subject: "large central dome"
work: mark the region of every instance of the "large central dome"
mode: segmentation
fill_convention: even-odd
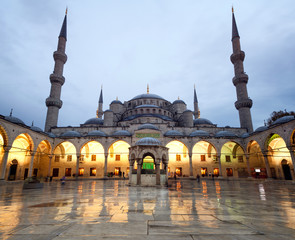
[[[131,100],[142,99],[146,99],[150,98],[157,99],[166,100],[160,96],[159,96],[155,94],[145,93],[147,94],[142,94],[138,95],[131,99]]]

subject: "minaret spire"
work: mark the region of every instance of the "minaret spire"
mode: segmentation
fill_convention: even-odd
[[[67,12],[66,12],[63,23],[60,33],[58,42],[57,51],[55,51],[53,55],[55,62],[54,71],[50,76],[51,88],[49,97],[46,100],[46,106],[48,107],[45,125],[45,132],[50,131],[51,127],[57,126],[59,109],[62,107],[62,101],[60,100],[61,92],[61,88],[65,81],[65,79],[63,76],[63,71],[64,65],[67,60],[67,56],[65,52],[67,37]]]
[[[98,108],[96,113],[96,117],[98,118],[102,118],[103,114],[103,96],[102,87],[101,85],[101,90],[98,104]]]
[[[196,88],[194,84],[194,113],[193,111],[194,117],[195,119],[200,118],[200,113],[198,105],[198,101],[197,99]]]
[[[246,128],[248,132],[253,132],[253,128],[251,114],[250,109],[252,106],[253,102],[248,96],[247,90],[248,76],[244,71],[243,60],[244,62],[245,54],[241,49],[240,43],[240,39],[235,18],[234,11],[232,11],[232,41],[233,53],[231,56],[231,61],[234,65],[234,71],[235,75],[233,79],[233,83],[236,88],[237,97],[237,101],[235,103],[235,108],[239,111],[240,125],[242,128]]]

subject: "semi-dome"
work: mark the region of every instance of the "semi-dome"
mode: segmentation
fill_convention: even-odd
[[[127,136],[131,136],[132,135],[129,131],[125,130],[119,130],[117,131],[116,131],[111,135],[115,137]]]
[[[102,137],[106,137],[107,135],[103,132],[99,130],[94,130],[90,132],[86,135],[89,136]]]
[[[228,131],[220,131],[216,133],[215,136],[216,137],[237,137],[237,135],[232,132]]]
[[[54,138],[57,136],[51,132],[45,132],[49,137]]]
[[[146,137],[144,138],[143,138],[139,140],[135,143],[135,145],[142,146],[158,146],[162,145],[160,141],[157,139],[150,137]]]
[[[85,125],[91,124],[96,125],[103,125],[103,119],[99,118],[90,118],[92,119],[88,119],[84,124]]]
[[[138,95],[131,99],[132,100],[141,99],[145,99],[149,98],[158,99],[165,100],[165,99],[155,94],[152,94],[148,93],[150,94],[145,93],[147,94],[142,94]]]
[[[194,131],[188,136],[193,137],[208,137],[209,135],[210,134],[206,131],[202,130],[197,130],[195,131]]]
[[[143,105],[139,105],[134,108],[160,108],[160,107],[156,105],[152,105],[147,104]]]
[[[198,118],[193,120],[195,126],[196,125],[213,125],[213,124],[210,120],[203,118]]]
[[[176,130],[171,130],[167,131],[164,135],[164,136],[169,137],[177,137],[182,136],[184,135],[180,132]]]
[[[292,115],[288,115],[290,116],[285,116],[278,119],[274,121],[271,125],[274,125],[281,124],[294,120],[294,116]]]
[[[269,128],[266,126],[260,126],[262,127],[258,127],[254,132],[261,132],[266,130]]]
[[[120,101],[118,100],[114,100],[110,103],[113,104],[122,104],[122,105],[124,104]]]
[[[42,132],[42,129],[38,127],[34,126],[31,126],[30,129],[36,132]]]
[[[179,100],[176,100],[172,103],[175,104],[184,104],[186,103],[182,100],[178,99]]]
[[[5,116],[5,118],[4,116],[5,120],[12,122],[12,123],[21,124],[25,125],[25,123],[20,119],[16,117],[12,116]]]
[[[61,137],[81,137],[81,134],[79,132],[75,131],[68,131],[66,132],[62,134],[61,133]]]
[[[138,127],[138,130],[146,129],[159,130],[159,128],[153,124],[147,123],[145,124],[143,124]]]

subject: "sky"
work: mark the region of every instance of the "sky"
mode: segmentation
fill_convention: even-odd
[[[50,86],[49,76],[53,71],[54,66],[53,53],[57,47],[58,38],[67,6],[68,10],[67,41],[66,52],[68,60],[64,67],[65,83],[62,88],[61,98],[63,105],[59,112],[58,126],[78,126],[90,118],[95,117],[101,87],[103,84],[104,110],[108,109],[110,102],[117,98],[123,102],[147,91],[147,83],[150,88],[150,93],[157,94],[171,102],[179,98],[186,102],[188,109],[193,110],[193,90],[195,84],[198,98],[201,117],[208,119],[219,127],[229,126],[240,127],[238,112],[235,108],[236,90],[232,82],[234,75],[234,69],[230,59],[232,52],[231,38],[232,28],[232,4],[235,10],[235,15],[240,37],[241,47],[245,54],[244,68],[249,77],[247,88],[249,97],[254,101],[251,110],[254,129],[261,127],[273,111],[283,110],[294,111],[295,67],[295,0],[272,1],[266,0],[255,1],[221,0],[208,1],[194,0],[90,0],[86,1],[72,0],[65,1],[57,0],[2,0],[0,4],[0,71],[1,75],[0,86],[0,115],[8,116],[13,107],[13,116],[20,118],[29,126],[34,122],[34,126],[44,129],[47,110],[45,99],[49,96]]]

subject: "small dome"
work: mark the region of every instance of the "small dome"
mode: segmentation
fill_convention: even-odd
[[[138,130],[146,129],[159,130],[158,127],[152,124],[146,123],[148,124],[143,124],[138,127]]]
[[[139,105],[134,108],[161,108],[159,106],[155,105],[150,105],[147,104],[143,105]]]
[[[12,123],[21,124],[25,125],[25,123],[20,119],[16,117],[10,116],[5,116],[5,120],[12,122]]]
[[[239,137],[244,138],[246,138],[250,136],[249,133],[244,133]]]
[[[213,125],[213,124],[210,120],[203,118],[199,118],[192,120],[194,121],[194,125]]]
[[[186,103],[182,100],[178,99],[179,100],[176,100],[172,103],[175,104],[184,104]]]
[[[61,133],[61,137],[81,137],[81,134],[79,132],[75,131],[68,131],[66,132],[62,134]]]
[[[139,140],[135,143],[135,145],[144,146],[158,146],[162,145],[160,141],[154,138],[148,137],[144,137],[146,138],[143,138]]]
[[[145,99],[150,98],[157,99],[166,100],[161,97],[155,94],[141,94],[139,95],[138,95],[131,99],[132,100],[141,99]]]
[[[232,132],[228,131],[220,131],[216,133],[215,136],[216,137],[237,137],[237,135]]]
[[[54,138],[57,136],[51,132],[45,132],[49,137]]]
[[[104,137],[108,136],[103,132],[98,130],[94,130],[90,132],[86,135],[89,136],[93,136]]]
[[[266,126],[260,126],[262,127],[258,127],[254,132],[261,132],[266,130],[269,128]]]
[[[180,132],[176,130],[171,130],[167,131],[164,135],[164,136],[169,137],[175,137],[182,136],[184,135]]]
[[[193,137],[208,137],[209,135],[210,134],[206,131],[201,130],[197,130],[195,131],[194,131],[188,136]]]
[[[89,124],[99,125],[103,125],[103,120],[100,118],[90,118],[92,119],[88,119],[84,124],[85,125],[89,125],[87,124],[91,125]]]
[[[119,104],[123,105],[124,104],[120,101],[118,100],[114,100],[110,103],[113,104]]]
[[[109,112],[114,112],[112,110],[108,109],[104,111],[104,113]]]
[[[126,136],[131,136],[132,135],[129,131],[125,130],[119,130],[115,132],[111,135],[115,137]]]
[[[292,115],[288,115],[290,116],[285,116],[278,119],[274,121],[271,125],[281,124],[294,120],[294,116]]]
[[[42,129],[38,127],[34,126],[31,126],[30,129],[36,132],[42,132]]]

